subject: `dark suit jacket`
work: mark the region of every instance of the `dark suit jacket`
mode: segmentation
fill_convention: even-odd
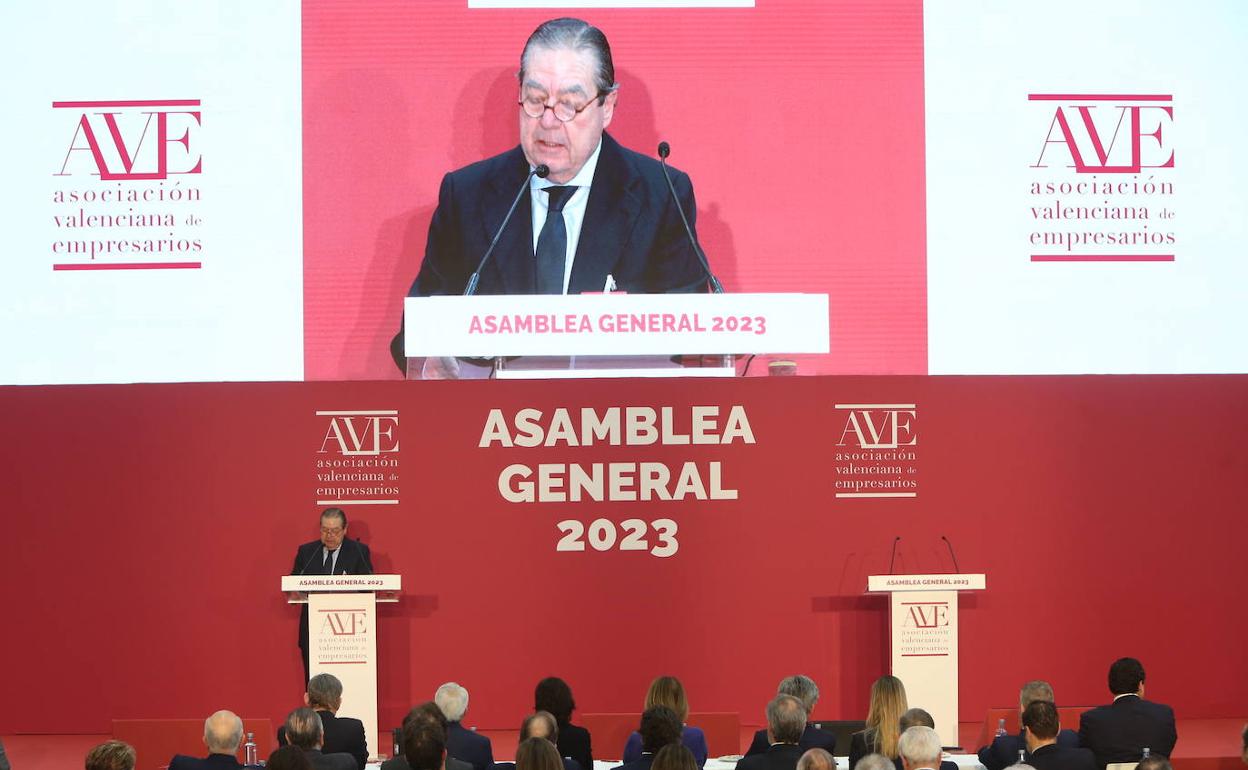
[[[851,737],[850,747],[848,756],[849,768],[853,768],[862,757],[868,754],[877,752],[878,748],[872,741],[868,741],[867,736],[868,731],[864,730],[853,733]]]
[[[318,710],[317,713],[321,718],[324,731],[322,753],[349,753],[355,758],[359,770],[364,770],[369,754],[362,721],[354,718],[339,718],[327,710]],[[287,745],[285,726],[278,728],[277,741],[280,746]]]
[[[351,755],[343,753],[324,753],[320,750],[314,749],[305,749],[305,754],[314,770],[356,770],[355,760]]]
[[[564,770],[582,770],[581,766],[576,761],[566,757],[561,757],[561,759]],[[516,766],[516,762],[496,762],[493,766],[493,770],[515,770]]]
[[[690,750],[698,767],[704,767],[709,752],[704,733],[699,727],[682,726],[681,744]],[[623,759],[625,763],[638,759],[642,756],[642,739],[639,732],[635,731],[627,738],[623,753]]]
[[[361,575],[373,574],[370,552],[368,546],[359,541],[344,538],[334,569],[334,574]],[[322,544],[320,539],[299,545],[291,570],[290,575],[320,575],[327,574],[323,564]],[[299,646],[304,649],[308,649],[308,618],[307,605],[302,606],[299,633]]]
[[[168,770],[239,770],[242,766],[233,755],[212,753],[205,758],[199,758],[182,755],[175,755],[170,762]]]
[[[472,764],[475,770],[490,770],[494,762],[491,743],[489,738],[463,727],[459,721],[447,723],[447,755]]]
[[[1133,694],[1117,699],[1114,703],[1087,711],[1081,715],[1079,737],[1081,745],[1093,752],[1099,767],[1104,768],[1107,764],[1119,762],[1138,762],[1142,757],[1142,749],[1148,747],[1151,753],[1169,757],[1177,740],[1177,735],[1173,710],[1169,706],[1144,700]]]
[[[808,723],[798,744],[803,752],[812,748],[822,748],[834,755],[836,739],[835,735],[816,728]],[[752,756],[758,754],[766,753],[770,746],[766,729],[757,730],[745,756]]]
[[[795,770],[798,761],[805,750],[800,745],[786,744],[777,744],[769,747],[766,752],[743,758],[737,764],[737,770]]]
[[[706,292],[706,276],[686,235],[658,161],[625,148],[604,132],[568,286],[568,294],[603,291],[607,275],[612,275],[619,290],[635,293]],[[442,179],[438,205],[431,220],[424,259],[407,296],[461,295],[530,170],[520,146],[448,174]],[[477,294],[534,294],[537,288],[530,193],[526,189],[480,276]],[[693,229],[697,210],[689,176],[669,166],[673,185]],[[400,369],[404,368],[402,329],[390,348]]]
[[[590,732],[586,728],[569,723],[558,724],[558,736],[557,747],[561,756],[570,758],[577,762],[583,770],[593,770],[593,758]]]
[[[389,759],[381,764],[380,770],[411,770],[410,766],[407,762],[405,757],[400,755]],[[469,763],[448,756],[445,760],[444,770],[473,770],[473,766]]]
[[[1028,764],[1039,770],[1096,770],[1097,766],[1093,753],[1089,749],[1063,747],[1057,744],[1038,747],[1028,758]]]
[[[614,768],[611,770],[650,770],[654,759],[654,753],[643,753],[640,759],[625,763]]]
[[[978,750],[978,757],[981,764],[988,770],[1001,770],[1018,762],[1018,751],[1027,749],[1025,740],[1021,732],[1015,735],[1005,735],[996,737],[990,745],[982,747]],[[1071,749],[1080,747],[1079,736],[1075,731],[1068,729],[1061,729],[1057,737],[1057,745],[1061,747]]]

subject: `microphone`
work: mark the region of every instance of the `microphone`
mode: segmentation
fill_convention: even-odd
[[[463,292],[463,296],[473,296],[476,292],[480,277],[480,273],[493,251],[521,198],[528,188],[531,179],[535,174],[538,178],[545,179],[550,173],[548,165],[540,164],[533,169],[525,178],[504,218],[476,269],[472,274]]]
[[[955,569],[957,573],[961,573],[961,571],[952,546],[948,538],[943,535],[940,537],[945,543],[948,549],[954,564]]]
[[[710,283],[712,292],[717,294],[724,293],[721,283],[711,270],[707,258],[697,242],[670,177],[666,160],[670,153],[670,145],[665,141],[661,141],[658,146],[657,151],[660,158],[662,171],[673,200],[675,203],[683,225],[694,251]]]
[[[894,574],[894,566],[897,544],[902,539],[901,536],[896,536],[893,542],[891,555],[890,559],[889,574]]]

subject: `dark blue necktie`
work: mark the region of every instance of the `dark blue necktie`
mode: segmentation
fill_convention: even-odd
[[[545,188],[549,196],[546,219],[538,239],[536,253],[536,294],[563,294],[567,244],[567,234],[562,211],[565,205],[577,188],[573,186],[557,186]]]

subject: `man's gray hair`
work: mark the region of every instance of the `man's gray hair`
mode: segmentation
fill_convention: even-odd
[[[319,714],[311,708],[303,707],[290,712],[285,724],[287,740],[290,744],[305,750],[318,748],[323,742],[323,725]]]
[[[439,687],[434,696],[435,703],[449,722],[459,722],[467,711],[469,700],[469,695],[467,690],[456,682],[447,682]]]
[[[767,704],[766,713],[768,727],[772,740],[778,743],[793,744],[799,743],[806,725],[806,711],[801,701],[796,697],[782,694],[777,696]]]
[[[601,95],[600,102],[617,87],[611,50],[605,34],[599,29],[582,20],[573,18],[560,18],[545,21],[530,35],[523,50],[518,78],[523,86],[530,53],[533,49],[559,50],[566,49],[589,53],[594,56],[597,64],[594,75],[595,86]]]
[[[336,676],[326,673],[321,673],[311,678],[308,682],[306,689],[309,705],[314,708],[320,707],[335,712],[340,708],[343,694],[343,684]]]
[[[244,729],[242,721],[236,714],[227,710],[219,710],[206,719],[204,725],[204,741],[210,753],[232,755],[237,753],[238,748],[241,743]]]
[[[835,758],[827,751],[821,748],[813,748],[806,751],[800,758],[796,766],[796,770],[836,770],[837,766]]]
[[[812,711],[819,697],[819,689],[817,685],[810,677],[800,674],[787,677],[780,682],[777,690],[778,694],[790,695],[799,699],[808,714]]]
[[[899,754],[907,760],[911,766],[921,766],[939,767],[942,754],[942,745],[938,734],[934,729],[924,726],[914,726],[909,728],[901,735],[898,745]]]
[[[859,760],[852,770],[894,770],[895,766],[892,760],[882,754],[876,753],[872,753],[866,755]]]
[[[1043,701],[1055,703],[1054,691],[1048,682],[1041,680],[1034,680],[1028,682],[1021,687],[1019,700],[1020,707],[1024,708],[1030,703],[1034,701]]]

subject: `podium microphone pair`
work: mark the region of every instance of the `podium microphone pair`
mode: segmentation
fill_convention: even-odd
[[[724,293],[722,285],[710,268],[709,263],[692,230],[670,177],[666,160],[670,153],[670,145],[665,141],[661,141],[657,149],[661,164],[662,172],[691,246],[710,284],[712,292],[718,294]],[[534,175],[543,180],[550,174],[548,165],[540,164],[530,171],[519,188],[504,218],[476,269],[471,275],[463,293],[464,297],[476,294],[480,278],[480,273],[487,262],[524,193],[528,188]]]

